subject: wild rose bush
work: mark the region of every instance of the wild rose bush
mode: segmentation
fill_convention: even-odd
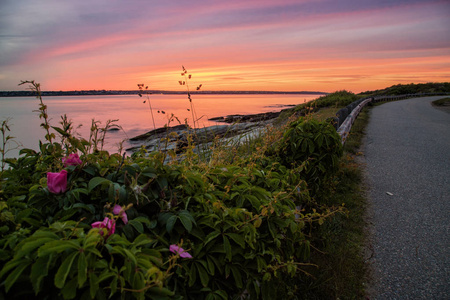
[[[191,151],[186,151],[186,158],[166,163],[166,153],[158,152],[148,154],[143,149],[130,157],[98,151],[86,140],[73,138],[67,126],[56,131],[61,135],[61,143],[50,141],[40,144],[40,152],[22,148],[19,159],[8,159],[9,168],[0,174],[0,209],[2,225],[0,229],[0,295],[5,298],[23,298],[104,299],[108,298],[167,299],[230,299],[234,298],[269,299],[281,289],[287,289],[279,278],[300,276],[308,265],[312,229],[342,209],[323,206],[312,207],[307,184],[302,178],[302,166],[287,166],[270,157],[262,155],[264,150],[252,156],[235,158],[232,163],[204,163]]]

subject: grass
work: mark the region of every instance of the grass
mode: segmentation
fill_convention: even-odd
[[[450,106],[450,97],[448,97],[446,98],[440,99],[432,102],[433,105],[440,106]]]
[[[324,121],[331,117],[336,117],[336,115],[337,111],[341,108],[331,107],[325,107],[327,108],[322,108],[316,112],[312,115],[313,118],[319,121]]]

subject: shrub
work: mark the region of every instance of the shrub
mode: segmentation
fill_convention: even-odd
[[[247,292],[254,298],[260,296],[276,276],[285,273],[294,276],[308,260],[309,242],[304,232],[316,222],[322,222],[330,212],[302,211],[295,209],[310,198],[297,169],[286,167],[276,161],[264,160],[259,164],[221,165],[206,170],[202,167],[182,164],[164,165],[156,154],[147,158],[139,153],[127,159],[104,152],[81,156],[82,165],[68,167],[67,191],[57,194],[51,193],[47,187],[42,161],[57,166],[59,158],[24,150],[24,155],[6,171],[2,186],[2,214],[12,217],[2,233],[2,270],[0,275],[4,281],[6,297],[22,296],[22,286],[29,285],[35,296],[58,295],[66,299],[85,297],[109,297],[121,292],[126,297],[154,297],[162,293],[193,299],[209,299],[233,297]],[[174,264],[168,249],[171,244],[180,244],[192,255],[194,259],[181,259]],[[107,215],[116,225],[114,234],[109,235],[107,227],[91,229],[91,223],[99,223]],[[128,225],[110,211],[114,203],[124,207],[128,216]],[[18,189],[15,180],[22,179]],[[26,173],[22,172],[27,160]]]
[[[302,166],[301,178],[307,182],[308,186],[313,192],[317,192],[324,180],[331,177],[338,168],[339,159],[342,154],[342,146],[340,138],[335,129],[329,122],[319,122],[313,119],[300,119],[291,123],[285,132],[276,150],[276,155],[286,167],[297,166]]]

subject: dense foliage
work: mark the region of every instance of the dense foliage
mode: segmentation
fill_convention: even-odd
[[[395,95],[414,94],[418,94],[422,93],[427,94],[450,94],[450,82],[443,82],[441,83],[434,83],[412,84],[414,83],[408,84],[398,84],[384,89],[372,91],[367,91],[360,94],[360,95],[370,97],[368,96],[387,95]]]
[[[330,123],[324,122],[319,122],[313,119],[300,119],[290,123],[284,134],[276,154],[282,164],[288,167],[302,165],[301,179],[305,180],[311,192],[315,195],[320,189],[324,182],[330,178],[338,169],[339,163],[339,159],[342,155],[342,147],[339,136],[334,128]]]
[[[333,106],[340,107],[344,107],[353,102],[359,99],[359,97],[353,93],[345,90],[337,91],[333,93],[320,97],[313,101],[309,103],[303,104],[296,107],[296,110],[300,110],[306,107],[309,107],[314,109]]]
[[[287,287],[280,278],[299,276],[309,264],[310,248],[314,228],[342,209],[324,206],[313,199],[315,194],[335,170],[342,150],[334,129],[327,123],[299,120],[292,123],[278,143],[270,143],[249,156],[234,156],[231,161],[221,159],[201,161],[189,146],[183,155],[168,160],[169,153],[161,151],[151,153],[141,150],[130,157],[101,151],[103,129],[93,122],[90,141],[72,136],[71,125],[64,116],[60,127],[51,127],[46,116],[46,107],[41,100],[40,108],[43,127],[47,134],[38,151],[22,148],[19,159],[7,159],[9,166],[2,171],[0,179],[0,296],[7,298],[25,298],[104,299],[119,296],[124,299],[231,299],[235,298],[274,299],[274,293],[294,291],[294,287]]]

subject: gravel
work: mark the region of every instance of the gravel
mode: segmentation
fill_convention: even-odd
[[[368,184],[370,232],[371,230],[370,245],[374,253],[369,261],[372,272],[372,278],[368,290],[370,299],[450,299],[450,134],[450,113],[432,107],[431,102],[442,97],[423,97],[388,103],[372,108],[370,112],[370,119],[363,144],[364,159],[366,166],[366,177]]]

